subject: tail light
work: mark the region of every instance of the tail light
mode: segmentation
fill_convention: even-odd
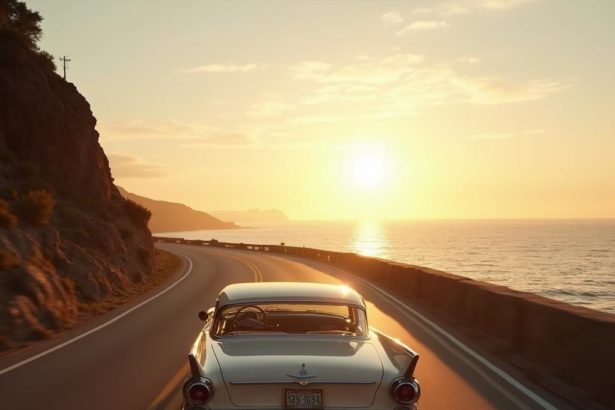
[[[405,404],[413,404],[419,399],[420,395],[420,386],[417,380],[413,378],[409,379],[398,379],[392,383],[392,393],[393,397],[398,403]]]
[[[203,404],[210,400],[214,393],[213,384],[207,379],[203,378],[195,379],[194,378],[186,380],[183,390],[185,399],[189,402],[193,404]]]

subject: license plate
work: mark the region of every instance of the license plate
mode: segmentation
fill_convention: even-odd
[[[285,407],[291,409],[322,409],[322,390],[316,389],[285,389],[285,401],[286,399]]]

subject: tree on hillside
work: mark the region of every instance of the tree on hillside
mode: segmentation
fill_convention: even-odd
[[[37,12],[30,10],[23,1],[11,0],[0,0],[0,29],[12,31],[20,35],[21,38],[30,49],[38,51],[37,43],[40,39],[42,34],[42,30],[40,26],[42,19],[41,15]]]
[[[7,34],[18,41],[24,46],[39,56],[39,62],[45,67],[51,71],[55,71],[56,68],[53,57],[45,51],[39,49],[37,44],[42,35],[41,23],[43,19],[39,13],[29,9],[24,2],[16,0],[0,0],[0,34]]]

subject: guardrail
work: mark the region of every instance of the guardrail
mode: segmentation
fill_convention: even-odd
[[[353,253],[336,252],[304,247],[220,242],[216,240],[188,240],[180,238],[156,237],[156,241],[245,250],[298,256],[326,263],[344,269],[393,293],[416,302],[445,316],[456,324],[478,332],[496,340],[504,356],[527,355],[533,365],[537,364],[546,372],[557,376],[590,394],[594,400],[609,405],[615,404],[615,315],[572,305],[536,295],[428,268],[357,255]]]

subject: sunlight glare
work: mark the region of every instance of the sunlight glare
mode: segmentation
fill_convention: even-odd
[[[380,222],[372,220],[364,220],[357,223],[352,244],[353,251],[361,255],[373,257],[386,257],[386,253],[385,250],[389,245],[383,226]]]
[[[354,187],[362,191],[373,191],[382,189],[387,182],[389,170],[388,158],[386,150],[381,145],[367,144],[362,144],[354,147],[348,158],[347,169],[349,180]]]
[[[351,173],[354,184],[361,189],[372,190],[379,188],[383,185],[385,174],[385,168],[383,158],[376,153],[361,153],[352,159],[351,169]]]

